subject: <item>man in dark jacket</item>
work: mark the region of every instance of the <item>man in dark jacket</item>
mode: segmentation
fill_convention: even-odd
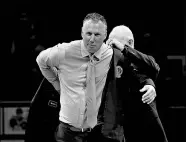
[[[153,58],[142,53],[134,49],[134,41],[132,33],[128,27],[124,26],[116,26],[112,31],[109,36],[108,44],[115,47],[111,67],[108,75],[107,82],[105,87],[103,99],[102,104],[100,111],[101,117],[103,113],[104,114],[102,118],[103,125],[102,126],[102,132],[105,137],[110,138],[110,141],[118,140],[119,141],[133,142],[137,141],[150,142],[167,142],[167,139],[164,130],[157,112],[155,101],[156,94],[155,87],[155,82],[160,69],[158,65]],[[125,46],[124,48],[121,46]]]

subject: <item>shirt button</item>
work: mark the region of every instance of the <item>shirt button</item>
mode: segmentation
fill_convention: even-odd
[[[87,89],[86,88],[86,83],[83,83],[83,90]]]
[[[81,67],[83,71],[86,71],[88,67],[88,65],[87,64],[83,64]]]

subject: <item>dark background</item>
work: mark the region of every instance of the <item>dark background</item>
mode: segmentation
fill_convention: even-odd
[[[0,58],[1,62],[1,81],[2,86],[0,98],[0,101],[27,101],[31,100],[39,85],[39,84],[43,77],[39,71],[35,61],[36,57],[40,51],[35,48],[40,44],[40,49],[50,47],[63,42],[68,42],[74,40],[81,39],[81,33],[82,21],[86,14],[92,12],[98,12],[106,17],[108,25],[108,34],[114,26],[123,24],[129,27],[133,32],[135,40],[135,48],[142,52],[152,55],[160,66],[161,70],[156,84],[157,94],[157,106],[170,141],[183,142],[183,131],[186,127],[185,123],[186,101],[186,90],[184,85],[186,77],[184,76],[183,71],[186,71],[186,67],[181,65],[181,60],[168,60],[167,56],[186,56],[185,33],[186,15],[184,15],[184,3],[180,1],[138,1],[140,2],[128,1],[118,2],[112,1],[100,4],[100,1],[88,1],[80,3],[71,1],[67,2],[43,2],[25,1],[18,3],[14,2],[1,5],[0,17],[1,45],[1,54]]]

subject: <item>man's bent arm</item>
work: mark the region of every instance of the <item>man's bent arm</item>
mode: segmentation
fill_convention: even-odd
[[[142,53],[139,51],[128,46],[127,48],[126,46],[122,52],[124,56],[125,57],[126,57],[141,70],[143,70],[143,72],[147,74],[151,78],[155,81],[159,73],[160,69],[159,65],[158,65],[153,57]]]
[[[65,51],[64,47],[63,49],[60,45],[59,45],[52,47],[40,52],[41,53],[37,56],[36,61],[40,69],[42,74],[54,87],[58,92],[60,90],[60,86],[59,82],[58,75],[57,71],[59,66],[59,56],[61,60],[62,59],[64,58]]]

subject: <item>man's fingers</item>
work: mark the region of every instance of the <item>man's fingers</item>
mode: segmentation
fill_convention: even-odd
[[[143,88],[138,91],[143,92],[147,90],[148,89],[145,85]]]
[[[152,91],[150,93],[146,93],[142,96],[142,100],[144,103],[148,103],[148,104],[152,102],[155,98],[156,97],[156,93]]]
[[[149,97],[143,100],[143,104],[144,103],[150,104],[155,98],[156,97],[153,96]]]
[[[152,92],[152,90],[147,90],[147,91],[142,97],[142,99],[144,99],[149,96]]]
[[[110,45],[110,43],[112,40],[113,39],[109,39],[105,42],[109,45]]]
[[[142,100],[144,103],[148,103],[148,104],[152,102],[155,98],[156,96],[156,92],[153,86],[149,85],[145,85],[141,90],[140,88],[140,92],[144,92],[146,93],[142,95]]]

